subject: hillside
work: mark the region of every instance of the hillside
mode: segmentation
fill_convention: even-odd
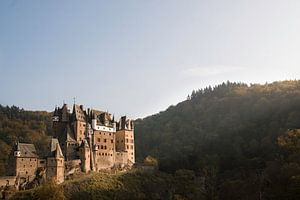
[[[35,189],[20,192],[16,193],[13,199],[42,199],[46,200],[63,199],[91,199],[108,200],[112,199],[129,200],[174,199],[202,199],[203,196],[200,189],[201,183],[192,171],[182,170],[173,175],[159,172],[148,173],[141,171],[132,171],[128,173],[111,174],[99,173],[82,176],[73,180],[67,181],[58,186],[51,183],[47,183],[42,186]]]
[[[240,199],[246,200],[269,199],[275,200],[288,199],[292,200],[300,199],[300,134],[300,120],[300,81],[284,81],[261,85],[256,84],[248,85],[240,83],[224,83],[213,88],[209,87],[195,91],[184,101],[174,106],[170,106],[166,111],[135,121],[135,139],[137,160],[141,162],[146,156],[150,155],[158,159],[160,172],[150,174],[138,172],[120,175],[107,175],[101,174],[67,182],[55,189],[63,188],[63,194],[68,200],[84,196],[88,199],[95,199],[101,196],[104,199],[200,199],[206,200],[219,199],[225,200]],[[0,152],[3,164],[6,161],[10,147],[17,139],[23,142],[32,142],[36,144],[41,154],[51,132],[51,114],[46,112],[37,112],[25,111],[16,107],[6,107],[0,106]],[[20,198],[49,192],[52,187],[47,185],[39,189],[17,194]]]
[[[300,162],[298,150],[290,151],[278,144],[278,137],[289,137],[286,133],[288,129],[300,127],[300,81],[285,81],[262,85],[255,84],[249,85],[238,83],[224,83],[213,88],[210,87],[193,92],[186,100],[175,106],[170,106],[167,110],[146,118],[137,120],[135,125],[137,155],[140,160],[148,154],[159,159],[160,170],[172,173],[179,169],[192,169],[200,176],[205,176],[215,181],[211,185],[220,199],[299,199],[299,194],[300,184]],[[290,140],[299,141],[299,134]]]
[[[43,111],[26,111],[15,106],[4,106],[0,105],[0,168],[0,175],[4,175],[6,166],[8,161],[8,157],[11,150],[12,145],[17,141],[21,142],[34,143],[39,154],[43,155],[46,151],[48,147],[49,139],[48,135],[51,135],[51,114]]]

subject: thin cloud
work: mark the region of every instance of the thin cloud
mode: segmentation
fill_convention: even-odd
[[[232,72],[241,71],[245,69],[242,67],[234,66],[230,66],[216,65],[214,66],[204,66],[192,67],[184,70],[183,73],[185,77],[202,77],[213,76],[227,73]]]

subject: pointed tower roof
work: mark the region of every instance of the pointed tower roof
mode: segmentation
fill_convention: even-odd
[[[74,104],[73,107],[73,120],[80,121],[86,121],[86,113],[83,108],[83,105],[78,105]]]
[[[60,157],[64,157],[58,141],[58,139],[54,138],[51,139],[50,150],[50,155],[48,156],[53,157],[59,158]]]
[[[61,149],[59,143],[56,144],[55,157],[58,158],[63,158],[64,157]]]

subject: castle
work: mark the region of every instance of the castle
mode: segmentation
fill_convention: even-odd
[[[92,109],[84,110],[83,106],[74,104],[72,112],[71,114],[66,104],[65,104],[60,108],[55,108],[53,116],[53,125],[54,137],[58,139],[61,148],[66,162],[80,160],[81,165],[81,169],[83,172],[96,171],[118,167],[131,166],[135,163],[134,132],[134,128],[133,121],[123,116],[119,121],[115,121],[114,117],[110,113]]]
[[[16,143],[12,151],[10,159],[9,177],[2,177],[0,180],[0,186],[4,184],[8,185],[33,182],[38,177],[43,177],[54,180],[58,183],[62,183],[67,176],[78,171],[86,173],[92,171],[131,168],[135,161],[134,132],[134,125],[132,120],[126,118],[126,116],[121,117],[119,121],[115,121],[114,117],[110,113],[92,109],[85,110],[82,105],[78,105],[74,104],[71,112],[65,103],[61,108],[56,107],[52,117],[53,129],[53,137],[49,146],[49,154],[42,158],[37,155],[34,144]]]

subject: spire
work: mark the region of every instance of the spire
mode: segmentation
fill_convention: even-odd
[[[56,145],[55,157],[58,158],[64,157],[62,153],[62,151],[58,142]]]

